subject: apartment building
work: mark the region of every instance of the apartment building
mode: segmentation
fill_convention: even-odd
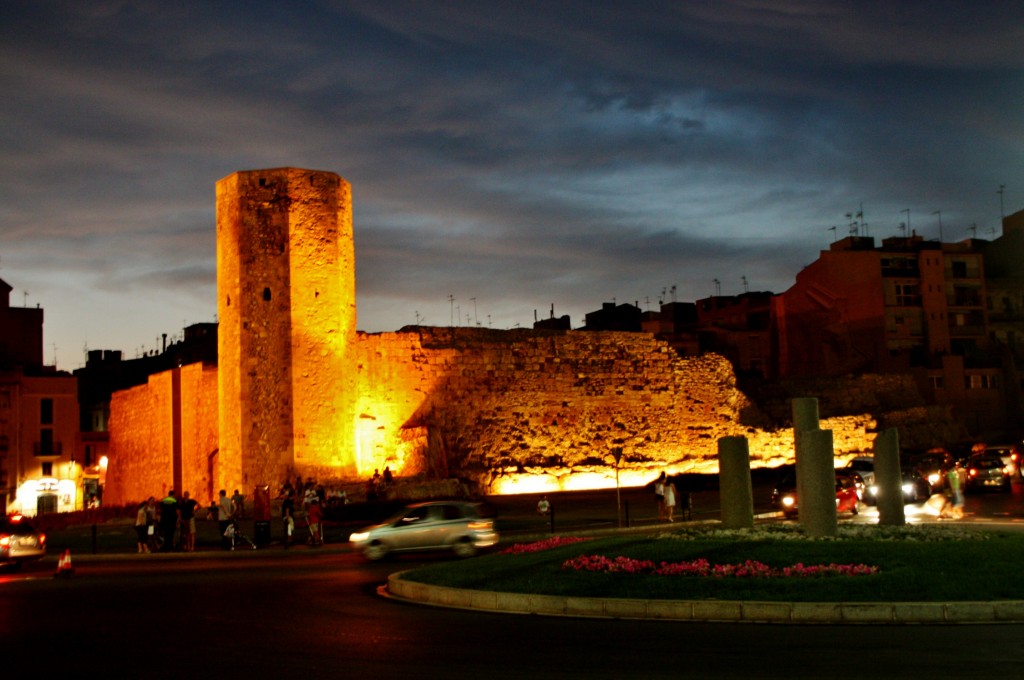
[[[29,515],[48,512],[69,511],[83,507],[86,473],[79,454],[77,380],[72,376],[43,365],[43,309],[10,306],[11,285],[0,279],[0,498],[6,511],[17,511]]]
[[[772,300],[777,378],[839,375],[865,373],[903,373],[913,375],[923,396],[931,403],[947,404],[975,435],[1005,428],[1010,418],[1002,350],[992,339],[988,315],[983,244],[973,240],[950,244],[928,241],[914,234],[884,239],[878,248],[873,237],[852,236],[838,241],[797,275],[795,285]]]

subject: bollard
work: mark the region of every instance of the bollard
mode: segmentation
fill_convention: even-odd
[[[791,403],[793,424],[796,485],[798,504],[803,505],[799,500],[804,494],[802,487],[803,480],[806,475],[802,470],[802,436],[804,432],[820,430],[820,425],[818,401],[815,397],[794,398]]]
[[[720,493],[720,508],[723,527],[727,529],[738,529],[754,527],[753,512],[753,499],[748,442],[745,437],[739,436],[720,437],[718,445]]]
[[[799,521],[809,536],[816,537],[836,536],[838,523],[835,501],[835,483],[833,437],[832,430],[819,430],[802,431],[797,451],[798,459],[798,505]]]
[[[899,457],[898,429],[890,428],[879,433],[874,442],[874,481],[877,489],[876,500],[879,516],[879,525],[894,526],[901,526],[906,523],[902,489],[902,482]]]

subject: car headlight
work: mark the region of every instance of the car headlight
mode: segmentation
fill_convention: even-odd
[[[927,479],[930,484],[934,486],[934,485],[938,484],[940,479],[940,475],[936,473],[931,473]]]
[[[356,543],[363,542],[369,539],[369,532],[355,532],[350,535],[350,542],[354,542]]]
[[[795,503],[795,499],[792,495],[788,495],[782,497],[781,501],[782,505],[788,507],[792,507]]]
[[[908,494],[912,493],[914,489],[913,484],[912,484],[908,482],[902,485],[902,489],[903,493]]]

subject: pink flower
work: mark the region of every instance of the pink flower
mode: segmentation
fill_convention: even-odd
[[[581,537],[552,537],[552,538],[525,544],[515,544],[503,550],[498,554],[517,554],[530,553],[581,542],[590,539]]]
[[[651,561],[618,556],[613,558],[597,555],[582,555],[564,562],[562,569],[611,573],[642,574],[730,578],[816,577],[869,575],[878,573],[878,567],[861,564],[851,565],[830,564],[826,565],[804,565],[800,563],[788,567],[774,568],[751,559],[739,564],[712,564],[702,558],[688,562],[662,563],[656,565]]]

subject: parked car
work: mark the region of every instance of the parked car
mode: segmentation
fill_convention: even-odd
[[[19,514],[10,514],[0,519],[0,564],[16,568],[25,562],[43,558],[46,553],[46,534],[37,531],[25,517]]]
[[[900,469],[902,494],[904,504],[924,502],[932,495],[931,485],[915,467],[905,466]],[[866,503],[872,505],[877,504],[879,491],[877,480],[872,476],[872,483],[868,484],[864,497]]]
[[[854,472],[860,475],[866,485],[871,486],[874,482],[874,460],[873,456],[859,456],[854,458],[842,469],[848,472]]]
[[[972,456],[966,468],[966,480],[965,491],[975,491],[985,489],[996,489],[1005,492],[1012,492],[1011,470],[1000,455],[994,454],[983,454]]]
[[[470,557],[480,549],[495,545],[499,541],[493,515],[484,504],[458,501],[434,501],[407,506],[386,521],[351,534],[349,542],[369,560],[379,560],[391,553],[419,551],[451,550],[459,557]]]
[[[905,504],[910,503],[919,503],[928,500],[932,494],[932,487],[930,483],[921,473],[916,467],[905,467],[901,469],[902,489]]]
[[[998,455],[1002,460],[1009,472],[1008,473],[1011,478],[1019,474],[1020,456],[1019,446],[1007,444],[1009,445],[993,445],[987,446],[976,455]]]
[[[944,449],[939,448],[929,450],[925,453],[912,456],[910,460],[910,466],[915,468],[929,483],[932,493],[939,492],[947,486],[946,472],[954,467],[955,462],[952,454]]]
[[[858,475],[849,474],[837,469],[836,474],[836,507],[838,513],[850,513],[855,515],[859,513],[860,493],[858,486],[860,479]],[[796,480],[795,475],[787,475],[773,490],[771,496],[771,505],[783,513],[786,518],[792,519],[797,516],[799,510],[796,489]]]

